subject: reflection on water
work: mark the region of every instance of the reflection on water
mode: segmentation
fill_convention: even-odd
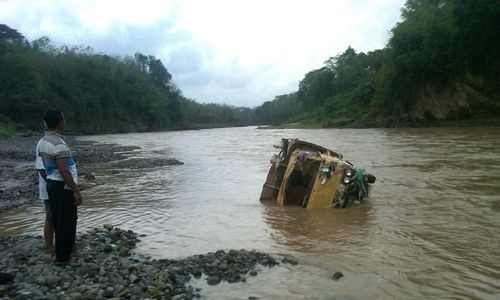
[[[346,245],[353,245],[362,246],[365,242],[369,233],[370,219],[369,208],[361,206],[356,209],[345,210],[321,209],[306,209],[299,207],[284,207],[268,206],[264,211],[263,217],[265,222],[275,231],[274,238],[276,243],[290,249],[299,249],[310,254],[321,255],[336,251],[340,248]]]
[[[267,298],[305,297],[310,298],[432,298],[437,297],[498,298],[500,289],[500,179],[500,136],[496,128],[385,129],[257,130],[249,127],[195,131],[96,136],[87,138],[103,142],[142,146],[142,150],[132,153],[136,157],[175,157],[185,162],[184,166],[161,166],[148,170],[112,169],[106,164],[95,167],[98,185],[84,194],[85,202],[79,212],[79,230],[110,223],[147,234],[137,251],[162,257],[180,257],[219,249],[248,248],[297,257],[302,264],[295,267],[282,266],[269,270],[243,284],[212,287],[204,286],[204,294],[216,298],[245,298],[252,295]],[[327,209],[308,210],[296,207],[278,207],[259,203],[258,199],[268,168],[273,144],[285,137],[301,138],[337,150],[356,165],[363,166],[378,177],[370,200],[365,204],[341,210]],[[43,215],[42,204],[19,208],[0,215],[0,234],[41,234]],[[335,282],[329,278],[330,273],[341,270],[345,278]]]

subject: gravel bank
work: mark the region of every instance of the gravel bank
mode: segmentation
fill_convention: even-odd
[[[25,236],[0,238],[0,298],[15,299],[96,299],[116,298],[133,299],[155,298],[164,299],[187,299],[198,298],[204,291],[190,285],[191,278],[203,278],[210,285],[215,285],[222,281],[232,282],[245,282],[248,276],[256,276],[259,270],[256,266],[272,267],[281,263],[270,255],[256,251],[239,250],[219,251],[202,255],[197,255],[181,259],[154,259],[133,253],[133,249],[139,240],[137,234],[131,231],[125,231],[110,225],[106,225],[78,236],[77,243],[77,256],[81,265],[77,267],[63,266],[54,266],[51,255],[43,254],[43,237]],[[281,262],[296,265],[297,261],[285,257]]]
[[[138,149],[141,147],[126,146],[122,146],[114,144],[100,144],[90,141],[82,141],[73,136],[63,136],[64,139],[75,153],[75,159],[81,163],[94,163],[114,161],[126,158],[125,153]],[[4,161],[4,159],[20,161],[34,161],[34,154],[36,145],[39,140],[45,134],[41,133],[37,133],[27,137],[25,136],[19,136],[8,138],[0,137],[0,156]]]
[[[35,148],[38,141],[43,135],[43,133],[38,133],[30,136],[20,136],[8,138],[0,137],[0,212],[5,211],[26,204],[34,202],[38,199],[38,176],[34,168]],[[155,166],[174,165],[182,165],[182,162],[174,158],[127,159],[132,152],[137,150],[141,147],[128,146],[124,146],[113,144],[100,144],[90,141],[82,141],[72,136],[65,136],[64,138],[73,151],[78,165],[79,173],[79,183],[87,188],[92,186],[92,182],[85,182],[88,179],[92,180],[93,174],[90,174],[94,164],[111,162],[113,168],[147,168]],[[87,172],[91,176],[84,176]]]

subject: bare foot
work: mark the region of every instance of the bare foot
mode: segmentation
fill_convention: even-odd
[[[65,261],[59,261],[55,260],[55,262],[54,262],[56,266],[66,266],[77,267],[81,266],[81,264],[77,259],[73,258],[70,259]]]
[[[71,259],[70,259],[68,264],[73,267],[77,267],[81,266],[80,260],[79,262],[77,259],[73,258]]]

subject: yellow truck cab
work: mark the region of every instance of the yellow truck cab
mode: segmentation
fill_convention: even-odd
[[[364,200],[368,196],[370,185],[375,182],[375,177],[361,168],[355,168],[350,162],[343,160],[343,156],[336,152],[314,144],[296,139],[282,139],[281,145],[276,147],[282,150],[271,158],[271,166],[266,181],[263,186],[260,200],[274,202],[279,206],[296,205],[307,208],[346,207]]]

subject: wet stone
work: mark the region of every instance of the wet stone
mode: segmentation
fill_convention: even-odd
[[[344,276],[343,273],[339,272],[335,272],[331,277],[336,281],[340,279],[340,278]]]
[[[61,279],[59,276],[51,275],[47,275],[45,279],[46,279],[46,284],[51,287],[58,285],[58,284]]]
[[[132,283],[137,283],[139,281],[137,276],[132,274],[131,276],[130,274],[129,281]]]
[[[119,256],[120,256],[124,257],[129,255],[129,250],[124,248],[121,248],[118,252]]]
[[[112,298],[114,294],[114,288],[112,287],[108,287],[104,290],[103,295],[104,297],[108,298]]]
[[[285,258],[282,259],[282,263],[287,263],[293,265],[297,265],[298,263],[298,261],[290,258],[285,257]]]
[[[74,292],[69,295],[70,299],[80,299],[82,298],[82,294],[81,294],[77,292]]]
[[[111,245],[108,244],[104,246],[103,250],[105,253],[109,253],[113,251],[113,249]]]
[[[36,283],[40,285],[45,285],[46,283],[46,278],[44,277],[37,277],[35,280]]]
[[[197,268],[193,268],[195,269],[192,269],[191,274],[196,278],[200,278],[202,274],[201,270]]]
[[[205,280],[207,280],[207,284],[210,285],[218,285],[216,284],[220,283],[221,279],[217,276],[210,276]]]
[[[113,229],[113,225],[109,224],[104,224],[103,227],[104,228],[108,230],[109,231],[111,231]]]

